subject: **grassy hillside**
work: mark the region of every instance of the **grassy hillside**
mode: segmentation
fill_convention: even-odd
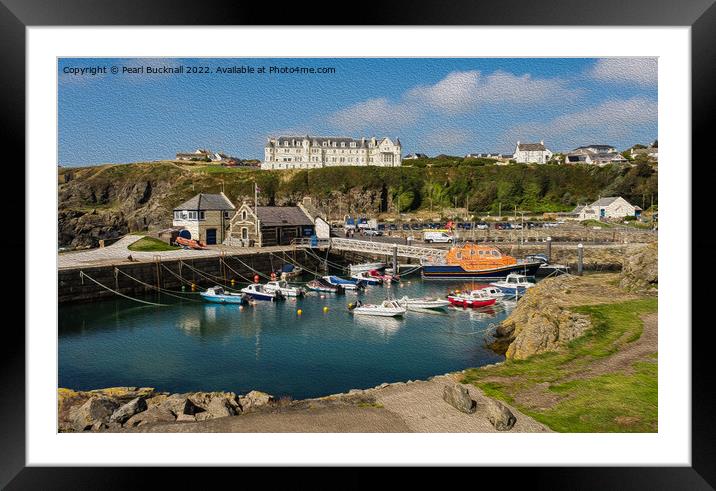
[[[261,190],[260,204],[279,205],[294,204],[309,195],[326,209],[335,209],[338,202],[344,212],[414,211],[468,205],[471,212],[496,214],[501,205],[502,210],[518,209],[539,212],[564,211],[602,196],[619,195],[636,204],[641,204],[643,196],[658,203],[656,170],[646,163],[631,167],[613,165],[600,168],[584,165],[490,165],[479,159],[457,160],[447,165],[415,166],[410,163],[398,168],[362,167],[341,167],[306,170],[266,171],[250,168],[229,168],[203,163],[174,162],[170,161],[59,169],[58,183],[61,220],[60,243],[69,243],[76,234],[92,234],[96,238],[107,238],[107,229],[117,230],[118,224],[126,224],[126,230],[137,231],[171,224],[171,209],[199,192],[217,193],[223,190],[236,203],[253,199],[253,187],[256,182]],[[68,228],[62,226],[62,212],[73,224]]]

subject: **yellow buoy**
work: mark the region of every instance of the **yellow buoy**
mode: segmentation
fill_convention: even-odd
[[[323,307],[323,312],[325,313],[329,311],[329,308],[326,306]]]
[[[298,309],[297,312],[298,315],[302,315],[302,309]]]

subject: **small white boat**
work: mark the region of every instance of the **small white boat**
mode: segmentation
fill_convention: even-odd
[[[505,295],[505,294],[500,288],[496,286],[489,285],[482,288],[480,289],[492,298],[498,299],[502,299]]]
[[[362,281],[369,285],[379,285],[383,283],[383,279],[382,276],[373,276],[368,272],[359,272],[361,273],[352,274],[350,278],[358,281]],[[374,269],[370,271],[375,271]]]
[[[386,300],[379,304],[363,304],[359,301],[349,304],[349,311],[354,314],[359,315],[366,315],[386,317],[402,317],[408,310],[395,300]]]
[[[351,264],[349,267],[351,276],[352,275],[363,272],[367,272],[371,270],[380,270],[386,267],[386,263],[378,262],[373,263]]]
[[[222,286],[216,286],[207,289],[205,292],[201,292],[200,295],[205,301],[213,303],[230,304],[236,304],[243,305],[248,303],[245,294],[241,293],[226,292]]]
[[[299,297],[305,295],[305,289],[298,287],[291,286],[285,281],[282,280],[278,281],[269,281],[264,285],[264,289],[269,292],[280,292],[283,296],[288,297]]]
[[[405,307],[409,310],[419,309],[422,310],[428,309],[433,310],[441,310],[446,308],[450,305],[449,301],[430,297],[416,298],[410,298],[405,296],[397,300],[399,304]]]
[[[527,289],[534,287],[536,285],[529,281],[527,276],[515,273],[510,273],[504,280],[496,282],[490,283],[490,286],[498,287],[505,295],[513,296],[520,295],[520,296],[525,294]]]
[[[274,301],[281,300],[285,298],[283,294],[279,291],[267,291],[264,287],[264,285],[258,284],[251,284],[241,290],[244,293],[254,300],[261,300]]]

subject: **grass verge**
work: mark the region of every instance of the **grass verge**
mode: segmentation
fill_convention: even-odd
[[[129,245],[128,248],[130,251],[143,252],[152,252],[176,250],[180,248],[177,246],[172,246],[156,238],[146,236]]]
[[[488,396],[505,401],[556,431],[565,432],[657,432],[657,366],[655,354],[647,360],[634,360],[631,372],[606,373],[589,377],[580,374],[590,363],[613,354],[640,337],[644,329],[640,315],[657,312],[657,300],[652,298],[612,304],[576,307],[572,310],[590,315],[594,326],[585,335],[569,343],[563,351],[540,354],[524,360],[509,360],[501,365],[467,370],[463,381],[481,388]]]

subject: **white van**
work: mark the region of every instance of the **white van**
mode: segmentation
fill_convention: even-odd
[[[423,238],[424,242],[429,243],[435,242],[436,243],[448,243],[453,241],[453,236],[441,231],[440,232],[436,231],[424,231]]]

